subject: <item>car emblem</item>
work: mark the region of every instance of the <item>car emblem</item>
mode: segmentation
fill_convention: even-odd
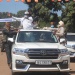
[[[42,55],[46,55],[46,53],[47,55],[46,50],[41,50],[40,53]]]

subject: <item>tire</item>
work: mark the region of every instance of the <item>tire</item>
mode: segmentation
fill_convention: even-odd
[[[12,70],[11,75],[17,75],[17,72],[13,72]]]
[[[15,72],[11,71],[11,75],[15,75]]]
[[[14,71],[13,73],[12,71],[11,75],[15,75]]]

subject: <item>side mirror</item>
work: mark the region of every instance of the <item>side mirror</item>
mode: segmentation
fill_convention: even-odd
[[[60,41],[60,43],[66,42],[67,41],[63,38],[61,38]]]
[[[8,41],[13,42],[14,42],[14,39],[12,38],[8,38]]]

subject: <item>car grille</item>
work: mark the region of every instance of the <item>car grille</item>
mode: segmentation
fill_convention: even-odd
[[[60,50],[56,49],[29,49],[28,53],[28,57],[31,59],[57,59],[60,52]]]

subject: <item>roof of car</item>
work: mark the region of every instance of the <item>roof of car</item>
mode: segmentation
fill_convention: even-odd
[[[67,33],[67,35],[75,35],[75,33]]]
[[[50,30],[38,29],[31,29],[29,30],[21,29],[18,31],[47,31],[52,32]]]

